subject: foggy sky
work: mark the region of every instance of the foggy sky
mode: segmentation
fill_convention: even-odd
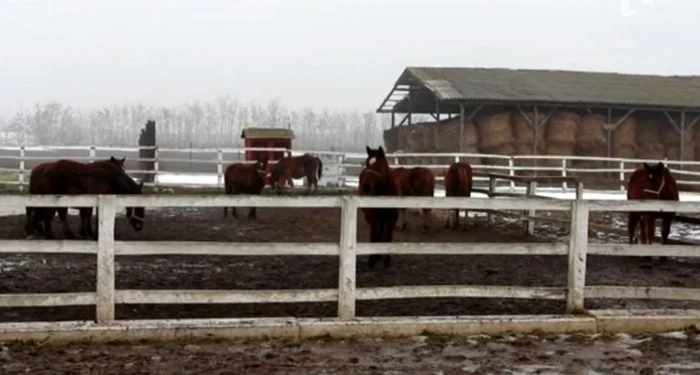
[[[441,0],[412,1],[408,0],[198,0],[194,1],[72,0],[54,1],[0,0],[0,116],[52,99],[79,108],[128,103],[170,106],[224,95],[263,102],[277,98],[290,107],[372,110],[378,106],[405,66],[455,66],[590,70],[661,74],[700,74],[700,54],[693,44],[700,33],[700,2],[684,0]],[[630,14],[622,16],[621,1],[628,1]]]

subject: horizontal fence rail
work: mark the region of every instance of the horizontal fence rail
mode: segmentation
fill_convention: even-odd
[[[65,158],[86,162],[106,158],[111,155],[118,157],[127,156],[127,172],[141,179],[147,180],[146,186],[161,186],[176,185],[222,187],[225,167],[232,163],[252,163],[244,159],[247,151],[281,152],[285,155],[299,155],[310,152],[321,158],[324,164],[322,181],[345,188],[350,182],[356,182],[365,154],[361,153],[303,150],[290,150],[282,148],[172,148],[150,147],[56,146],[48,147],[36,146],[18,147],[2,146],[0,150],[0,174],[4,174],[1,184],[16,185],[19,191],[23,191],[28,183],[28,174],[37,163]],[[469,160],[490,160],[496,162],[488,163],[479,162],[472,165],[475,171],[483,173],[503,173],[513,176],[522,174],[535,175],[539,174],[604,178],[619,182],[619,189],[623,190],[630,173],[644,162],[653,163],[660,161],[667,163],[681,184],[700,186],[700,161],[668,160],[546,155],[508,155],[469,153],[396,153],[387,154],[392,166],[408,167],[419,166],[427,167],[437,171],[446,169],[453,162]],[[216,177],[213,183],[190,182],[177,184],[160,181],[158,177],[166,174]],[[155,158],[139,158],[139,150],[154,150]],[[581,167],[590,162],[597,163],[597,167]],[[484,176],[476,176],[475,181],[488,181]],[[436,173],[437,181],[443,181],[442,173]],[[561,182],[562,188],[567,189],[566,182]],[[515,188],[515,183],[511,181],[510,186]]]
[[[164,304],[324,302],[334,301],[338,304],[338,321],[350,321],[356,318],[356,304],[358,300],[458,297],[566,300],[567,313],[583,313],[585,298],[628,298],[700,300],[700,289],[626,286],[585,285],[587,254],[614,256],[671,256],[700,257],[700,246],[588,244],[589,216],[593,211],[632,212],[696,212],[700,210],[700,202],[641,201],[547,200],[533,198],[503,199],[412,197],[369,197],[349,196],[327,197],[286,197],[204,195],[84,196],[31,196],[15,194],[0,196],[0,206],[33,206],[56,207],[97,206],[100,214],[98,222],[99,240],[95,242],[75,241],[34,241],[0,240],[0,253],[67,253],[96,254],[97,270],[96,292],[43,294],[0,294],[0,307],[96,305],[96,323],[105,324],[115,322],[115,305],[124,303]],[[162,207],[332,207],[341,208],[341,234],[338,243],[242,243],[195,241],[128,242],[114,240],[115,212],[127,206]],[[119,290],[115,288],[115,256],[162,255],[182,255],[259,256],[307,255],[339,257],[339,281],[336,289],[278,290]],[[357,236],[358,209],[383,207],[482,210],[559,211],[571,213],[569,243],[395,243],[358,243]],[[357,255],[380,254],[506,255],[517,256],[545,255],[567,257],[567,285],[563,287],[538,287],[471,285],[403,286],[357,288]]]

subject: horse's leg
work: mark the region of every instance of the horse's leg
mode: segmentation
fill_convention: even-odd
[[[391,243],[393,239],[393,231],[396,224],[392,222],[388,222],[383,224],[382,238],[382,242],[387,242]],[[390,254],[383,254],[383,264],[384,268],[390,268],[392,263],[391,256]]]
[[[652,214],[648,213],[644,215],[644,219],[643,220],[645,225],[646,233],[646,244],[652,244],[655,234],[655,227],[656,219]]]
[[[28,239],[33,238],[35,228],[33,222],[33,217],[34,209],[31,207],[26,207],[25,210],[26,219],[25,226],[25,237]]]
[[[252,220],[256,219],[256,207],[249,207],[249,210],[248,219]]]
[[[375,218],[370,223],[370,243],[379,242],[379,227],[380,225]],[[370,254],[367,262],[369,269],[373,269],[377,262],[382,259],[382,254]]]
[[[80,210],[81,224],[81,236],[84,238],[97,239],[96,232],[93,231],[92,224],[92,213],[93,207],[86,207]]]
[[[230,194],[232,193],[232,189],[230,185],[225,185],[225,194]],[[228,207],[224,206],[223,209],[223,214],[224,218],[226,218],[228,214]]]
[[[671,213],[663,214],[662,219],[662,223],[661,244],[667,244],[668,238],[670,234],[671,227],[675,214]],[[665,261],[669,258],[666,256],[661,256],[660,259],[661,261]]]
[[[399,227],[401,230],[405,230],[407,229],[406,214],[407,209],[403,208],[401,209],[399,209],[399,217],[398,224],[399,222]]]
[[[43,222],[45,238],[48,239],[54,239],[55,237],[53,233],[51,224],[54,216],[56,212],[56,208],[52,207],[41,208],[41,212],[35,212],[34,217],[34,222],[36,226],[41,222]]]
[[[637,242],[636,233],[637,225],[641,217],[641,212],[630,212],[628,216],[628,236],[629,244],[633,244]]]
[[[70,228],[70,227],[67,220],[67,216],[68,208],[66,207],[57,207],[56,210],[58,214],[60,222],[61,221],[63,234],[65,239],[72,239],[76,237]],[[53,217],[53,213],[51,216]]]
[[[428,232],[430,226],[430,222],[431,216],[430,218],[431,213],[431,209],[423,209],[423,213],[424,215],[423,219],[424,225],[423,223],[424,228],[424,232]]]
[[[452,219],[452,210],[446,210],[447,216],[446,214],[445,228],[449,229],[451,226],[453,220]]]

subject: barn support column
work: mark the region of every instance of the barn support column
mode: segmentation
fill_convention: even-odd
[[[395,112],[392,108],[391,115],[391,128],[394,128],[396,124]]]
[[[440,122],[441,113],[440,110],[440,101],[436,96],[435,101],[435,115],[433,115],[437,122]]]
[[[466,119],[465,118],[466,113],[464,103],[459,103],[460,111],[460,117],[459,140],[459,152],[462,153],[464,149],[464,142],[463,138],[464,132],[464,127],[465,123],[472,120],[481,109],[481,106],[476,107],[474,110],[469,113]]]
[[[526,114],[520,106],[516,106],[517,109],[531,128],[533,132],[534,138],[532,153],[532,155],[537,155],[538,137],[541,130],[543,130],[546,123],[556,110],[558,108],[552,108],[540,122],[539,110],[538,106],[534,106],[533,109],[534,119],[530,120]],[[538,160],[533,158],[533,166],[538,166]],[[538,174],[535,169],[534,176]]]
[[[413,111],[412,102],[412,86],[409,86],[408,93],[408,109],[409,111],[407,115],[408,121],[408,125],[411,125],[412,123],[412,109]]]
[[[606,150],[607,157],[612,157],[612,132],[615,131],[618,126],[629,118],[635,111],[635,109],[631,109],[617,121],[613,124],[612,117],[612,108],[608,108],[607,113],[606,119],[601,124],[606,133],[606,140],[607,152]],[[586,108],[586,111],[591,115],[595,116],[595,114],[590,108]],[[615,168],[609,164],[611,163],[606,163],[608,168]]]

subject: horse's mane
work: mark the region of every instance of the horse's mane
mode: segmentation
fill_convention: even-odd
[[[123,170],[121,174],[113,169],[95,169],[86,173],[92,175],[97,175],[102,178],[108,181],[108,183],[116,189],[116,193],[121,194],[134,194],[140,192],[139,185],[134,180],[123,172]]]

